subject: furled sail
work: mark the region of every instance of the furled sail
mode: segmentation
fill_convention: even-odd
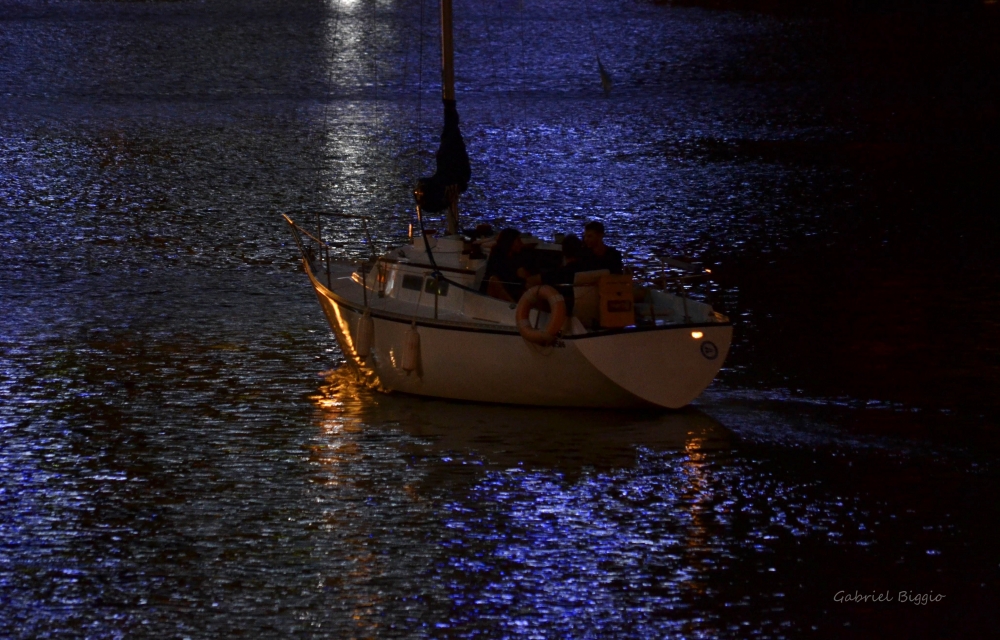
[[[436,171],[434,175],[420,179],[414,191],[415,198],[421,209],[428,212],[439,212],[448,208],[451,203],[448,193],[448,187],[455,187],[454,194],[466,192],[471,176],[471,168],[463,137],[459,128],[459,117],[455,100],[444,99],[444,122],[439,149],[436,154]]]

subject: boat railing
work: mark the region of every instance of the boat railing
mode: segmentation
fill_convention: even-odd
[[[303,259],[312,266],[318,256],[321,266],[326,274],[327,286],[330,286],[332,280],[330,268],[331,264],[357,265],[377,260],[368,224],[368,217],[335,212],[313,212],[316,216],[317,222],[315,235],[294,221],[289,214],[281,214],[290,227],[297,246]],[[331,217],[361,220],[363,228],[370,251],[370,256],[364,260],[344,258],[331,255],[331,249],[336,250],[343,247],[346,243],[331,243],[323,240],[322,217]],[[312,249],[314,244],[318,248],[318,253]],[[303,238],[308,239],[310,243],[304,242]],[[301,212],[308,216],[310,212]]]
[[[632,266],[634,280],[680,298],[685,321],[690,320],[689,300],[700,303],[710,303],[712,276],[711,269],[675,257],[662,256],[651,256],[652,260],[643,265]]]
[[[381,257],[376,255],[369,230],[367,217],[336,212],[315,213],[317,218],[316,231],[312,232],[298,224],[287,214],[281,214],[290,227],[303,259],[315,272],[314,262],[319,258],[321,270],[325,271],[327,286],[332,286],[331,263],[358,267],[367,301],[367,275],[377,271],[378,298],[385,296],[386,267]],[[674,295],[681,299],[685,321],[689,318],[688,301],[707,302],[708,292],[697,293],[697,285],[711,283],[712,273],[710,269],[670,256],[653,256],[643,264],[626,264],[626,272],[633,276],[634,281]],[[334,217],[361,221],[371,254],[365,259],[350,259],[331,255],[331,250],[341,249],[346,243],[331,243],[323,239],[322,217]],[[484,295],[482,291],[447,277],[436,268],[424,274],[438,279],[437,292],[443,282],[468,292]],[[571,285],[575,287],[599,286],[597,281]],[[523,282],[503,282],[499,284],[523,285]],[[310,212],[299,212],[309,216]],[[314,244],[318,251],[313,250]]]

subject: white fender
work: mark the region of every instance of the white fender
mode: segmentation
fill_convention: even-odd
[[[403,351],[401,361],[401,368],[408,373],[418,370],[420,357],[420,336],[414,323],[411,327],[404,335],[404,340]]]
[[[356,355],[362,360],[368,357],[370,354],[374,339],[374,323],[369,310],[367,308],[358,322],[357,337],[355,341],[355,347]]]

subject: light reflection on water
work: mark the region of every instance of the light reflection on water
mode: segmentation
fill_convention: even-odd
[[[713,636],[749,615],[756,627],[778,635],[801,632],[804,621],[791,611],[804,605],[803,582],[815,575],[837,574],[837,562],[885,545],[887,522],[910,517],[918,510],[883,501],[882,483],[923,457],[897,449],[866,456],[861,447],[852,455],[865,481],[843,480],[836,447],[832,452],[833,467],[815,448],[801,454],[769,454],[737,440],[734,434],[702,411],[647,413],[564,412],[501,406],[465,405],[404,396],[376,394],[356,384],[351,373],[342,370],[330,377],[315,401],[328,445],[322,459],[336,468],[334,484],[350,482],[366,496],[386,489],[369,483],[356,484],[359,466],[366,466],[364,440],[395,441],[407,462],[407,483],[393,491],[392,509],[432,518],[436,534],[426,539],[430,560],[421,579],[421,599],[449,603],[435,623],[440,632],[468,635],[541,628],[577,637],[599,628],[602,635],[656,637],[675,633]],[[857,490],[868,481],[876,496],[865,498]],[[939,479],[943,470],[930,463],[924,469]],[[909,562],[935,558],[927,548]],[[815,552],[832,554],[826,561],[811,557]]]
[[[382,424],[392,426],[413,437],[430,439],[434,449],[448,451],[460,456],[471,454],[477,456],[478,465],[499,466],[538,465],[565,473],[577,473],[587,467],[605,468],[632,465],[637,447],[664,450],[725,448],[729,435],[723,426],[700,411],[690,408],[675,412],[625,412],[497,406],[443,401],[398,395],[387,396],[359,387],[349,369],[342,369],[331,375],[314,400],[338,427],[351,424]]]
[[[330,377],[316,398],[328,444],[319,460],[332,467],[331,476],[357,477],[351,467],[364,463],[356,440],[380,424],[379,431],[403,433],[414,479],[403,486],[396,509],[409,510],[430,503],[439,532],[424,592],[446,596],[451,611],[435,624],[440,633],[471,633],[477,628],[503,634],[535,627],[580,637],[597,625],[606,632],[651,635],[692,628],[690,621],[654,622],[645,614],[689,607],[684,601],[704,595],[703,571],[714,562],[706,520],[712,498],[713,466],[728,457],[730,433],[701,411],[627,413],[553,410],[453,403],[396,395],[379,395],[359,386],[344,370]],[[330,480],[340,490],[340,480]]]
[[[1,345],[5,388],[15,402],[0,406],[0,535],[5,635],[36,637],[52,632],[135,635],[218,634],[420,636],[531,635],[533,629],[570,636],[742,635],[747,627],[772,635],[799,635],[810,626],[838,629],[842,613],[823,608],[832,588],[935,588],[975,600],[990,571],[965,546],[969,540],[991,540],[990,511],[966,510],[955,498],[966,490],[990,500],[992,469],[962,452],[923,451],[890,441],[853,442],[828,423],[829,414],[774,400],[758,408],[716,393],[688,411],[623,413],[558,411],[451,403],[373,392],[354,383],[345,369],[321,381],[314,373],[328,364],[315,353],[332,344],[329,335],[295,319],[316,312],[307,287],[289,296],[302,274],[244,276],[239,290],[213,289],[201,274],[173,273],[182,294],[161,294],[152,319],[124,305],[117,313],[132,326],[100,331],[85,318],[67,317],[59,299],[35,300],[35,314],[59,330],[47,338],[34,327],[19,326],[19,338]],[[108,308],[94,288],[86,288],[93,308]],[[251,290],[259,304],[253,310],[237,304]],[[206,310],[242,308],[239,320]],[[166,284],[151,275],[141,281],[158,290]]]

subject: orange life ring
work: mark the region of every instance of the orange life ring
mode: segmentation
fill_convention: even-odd
[[[537,344],[546,345],[553,343],[563,327],[567,316],[564,297],[554,288],[548,285],[539,285],[527,290],[520,298],[516,311],[517,324],[520,334],[526,341]],[[531,309],[539,307],[539,299],[544,299],[548,304],[550,311],[550,316],[547,324],[542,328],[531,327],[530,316]]]

